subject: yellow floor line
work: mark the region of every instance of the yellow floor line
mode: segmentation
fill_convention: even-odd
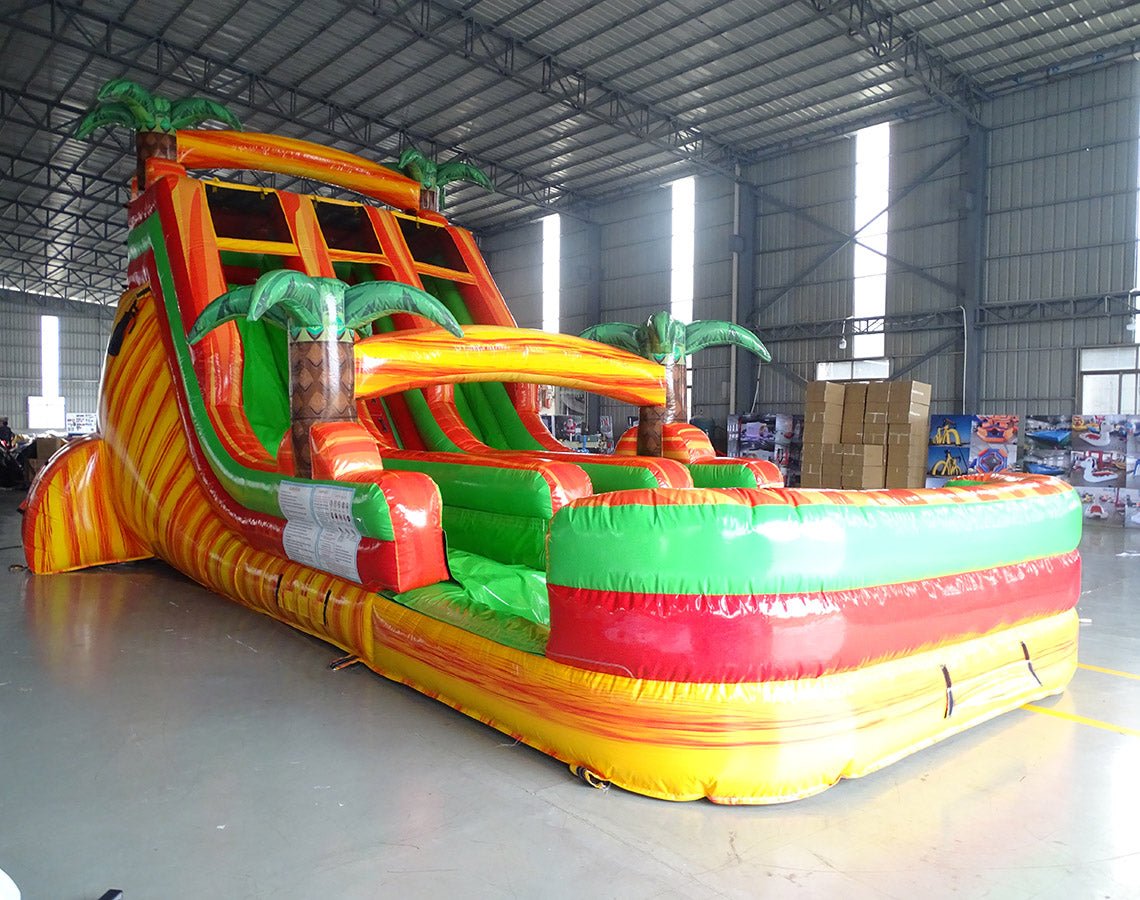
[[[1022,708],[1080,724],[1087,725],[1115,732],[1129,736],[1140,737],[1140,729],[1135,729],[1124,726],[1072,714],[1031,704],[1024,704]]]
[[[1082,669],[1116,676],[1136,680],[1140,680],[1140,675],[1112,669],[1091,665],[1078,663],[1077,667]]]

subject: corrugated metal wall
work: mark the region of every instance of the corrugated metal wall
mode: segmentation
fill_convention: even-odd
[[[542,328],[542,223],[536,222],[509,231],[491,235],[480,242],[480,248],[501,291],[508,300],[512,312],[519,327]]]
[[[734,190],[731,180],[715,177],[701,177],[696,180],[696,220],[694,303],[694,320],[730,320],[732,313],[732,274]],[[723,422],[729,412],[729,368],[731,351],[726,347],[712,347],[688,358],[693,374],[693,395],[691,417],[708,417]],[[668,299],[660,308],[668,308]]]
[[[982,304],[997,305],[1126,291],[1135,286],[1138,121],[1140,65],[1127,63],[1092,71],[999,98],[984,109],[988,157]],[[972,202],[965,154],[966,126],[950,113],[893,125],[887,313],[916,317],[941,311],[952,315],[919,330],[888,332],[886,350],[895,371],[932,384],[936,411],[959,410],[963,394],[962,264],[969,247],[964,222]],[[744,174],[757,185],[754,273],[761,338],[766,328],[840,320],[851,312],[852,250],[840,235],[853,229],[854,141],[843,139],[757,163]],[[600,273],[594,270],[586,225],[564,220],[563,331],[576,332],[589,323],[590,290],[600,294],[600,321],[637,321],[669,303],[670,191],[659,189],[594,208],[600,234]],[[1077,396],[1077,349],[1125,341],[1120,321],[1101,318],[985,326],[980,335],[979,412],[1072,412]],[[696,318],[730,318],[733,189],[726,179],[698,178]],[[759,405],[766,410],[798,410],[803,390],[793,375],[813,378],[816,362],[851,358],[833,336],[778,341],[770,346],[783,368],[761,367]],[[524,311],[539,308],[540,230],[532,225],[496,236],[487,243],[489,263],[522,324],[529,324]],[[722,417],[727,413],[728,351],[716,348],[694,357],[694,413]],[[620,425],[630,410],[603,403]],[[529,281],[518,271],[529,266],[535,272]]]
[[[854,216],[854,140],[842,139],[763,162],[745,171],[746,178],[759,186],[756,205],[754,273],[760,337],[765,339],[765,326],[838,319],[850,314],[852,301],[853,256],[838,233],[850,233]],[[802,386],[782,372],[785,368],[805,378],[813,377],[816,362],[840,357],[836,338],[783,341],[769,346],[779,367],[759,367],[759,406],[765,410],[798,411],[802,403]]]
[[[592,208],[593,223],[562,217],[561,326],[563,333],[576,334],[596,321],[642,322],[654,312],[670,307],[671,189],[661,188]],[[733,186],[727,178],[698,177],[694,289],[694,318],[729,320],[732,300]],[[529,225],[490,236],[483,244],[484,253],[499,286],[522,327],[541,327],[541,226]],[[693,357],[693,413],[722,420],[728,414],[728,348],[710,348]],[[621,430],[636,408],[602,399],[599,412],[613,416],[616,429]]]
[[[987,303],[1088,296],[1135,288],[1138,119],[1140,66],[1133,64],[1113,66],[996,100],[986,109],[990,129],[988,233],[985,270]],[[981,395],[983,411],[1068,414],[1076,411],[1078,348],[1121,342],[1126,336],[1106,318],[1073,321],[991,326],[985,330]]]
[[[60,317],[60,393],[65,397],[67,413],[96,413],[100,373],[104,354],[111,327],[111,311],[79,303],[21,301],[18,293],[6,291],[4,297],[4,327],[0,332],[0,415],[8,415],[12,428],[18,432],[27,429],[27,397],[41,394],[41,315],[54,315]]]

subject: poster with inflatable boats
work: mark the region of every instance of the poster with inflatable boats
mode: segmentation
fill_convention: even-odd
[[[717,459],[703,434],[676,415],[686,356],[710,338],[698,328],[663,321],[594,333],[608,343],[517,328],[470,234],[438,213],[438,170],[411,160],[409,177],[358,157],[293,139],[231,130],[179,131],[192,117],[185,106],[173,128],[168,104],[157,119],[158,141],[140,133],[140,177],[127,211],[128,273],[104,367],[97,434],[68,444],[44,468],[30,492],[22,536],[34,576],[151,557],[161,558],[206,587],[334,645],[373,668],[560,760],[586,781],[667,799],[762,805],[808,797],[844,778],[862,776],[946,737],[1065,688],[1076,666],[1082,508],[1071,486],[1047,476],[1001,474],[952,480],[943,490],[785,490],[764,461]],[[646,429],[608,458],[569,453],[542,428],[536,410],[534,384],[562,384],[639,406]],[[202,178],[194,172],[241,169],[283,173],[357,192],[351,201]],[[104,90],[104,118],[125,119],[124,102]]]

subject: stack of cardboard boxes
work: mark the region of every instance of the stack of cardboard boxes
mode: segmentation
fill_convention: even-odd
[[[838,485],[842,464],[841,455],[833,452],[841,440],[845,393],[843,385],[827,382],[815,382],[807,384],[801,462],[801,487],[824,487],[825,470],[827,481]]]
[[[929,415],[930,387],[920,382],[901,381],[845,385],[818,381],[807,386],[801,486],[865,489],[901,487],[920,487],[924,484]]]
[[[885,487],[890,488],[912,488],[924,486],[930,433],[930,416],[931,386],[920,382],[900,381],[890,383],[887,420],[887,459]]]

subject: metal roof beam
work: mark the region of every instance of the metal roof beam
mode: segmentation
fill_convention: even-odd
[[[6,287],[0,287],[0,303],[15,303],[34,306],[49,310],[103,319],[109,323],[114,316],[114,311],[108,306],[89,302],[61,301],[57,298],[37,291],[28,291]]]
[[[820,16],[841,26],[849,37],[863,45],[875,58],[899,71],[904,77],[919,82],[931,97],[962,114],[972,124],[981,125],[980,108],[986,94],[969,76],[955,69],[921,37],[916,30],[907,28],[888,11],[878,9],[870,0],[806,0]]]
[[[668,113],[559,62],[557,58],[486,24],[464,11],[431,0],[403,3],[393,0],[371,0],[359,8],[411,32],[427,42],[569,107],[575,113],[587,115],[669,152],[707,172],[733,177],[733,167],[743,153],[704,134],[700,128],[685,123]]]
[[[246,69],[160,35],[155,35],[63,0],[56,0],[51,8],[65,14],[51,16],[45,24],[33,24],[11,13],[0,17],[1,22],[16,31],[31,34],[121,65],[126,57],[133,68],[230,101],[239,96],[255,112],[261,112],[341,140],[348,138],[365,147],[375,147],[387,139],[398,139],[402,133],[413,143],[424,145],[433,141],[429,136],[411,133],[398,123],[365,114],[304,91],[296,86]],[[562,204],[573,202],[576,197],[562,188],[497,161],[472,155],[459,146],[448,149],[497,177],[496,189],[526,204],[563,211]],[[312,116],[302,119],[295,116],[300,105],[315,110]]]

